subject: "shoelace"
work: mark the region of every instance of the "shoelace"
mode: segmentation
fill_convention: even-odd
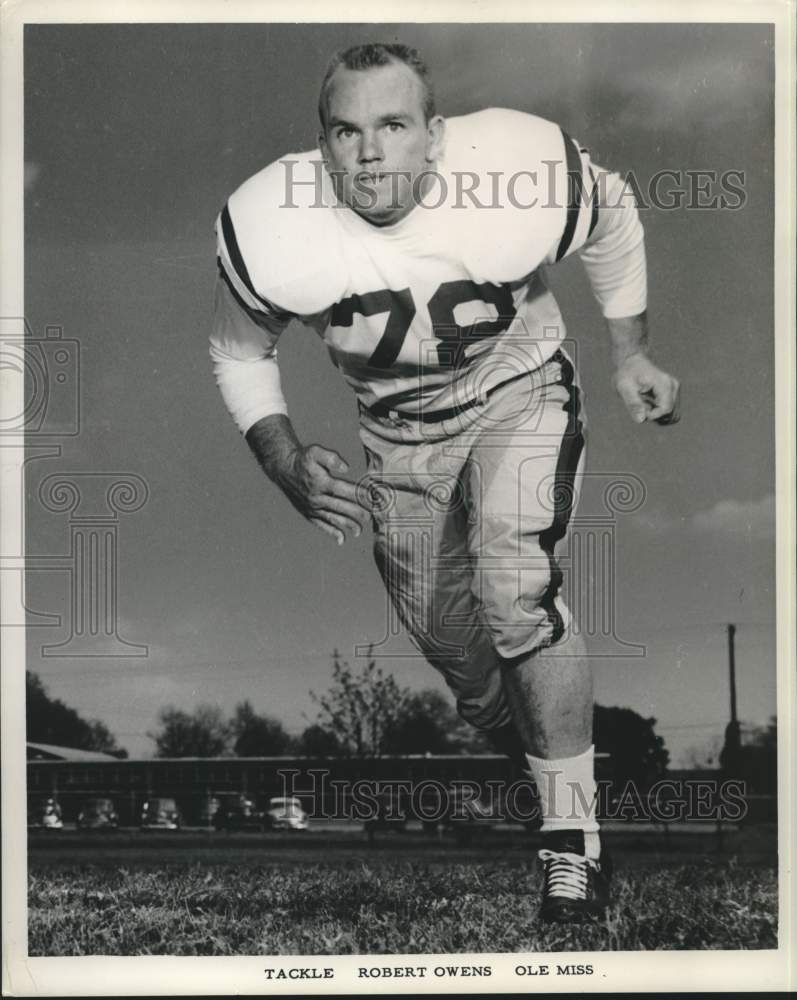
[[[589,866],[596,867],[595,862],[582,855],[543,849],[538,852],[539,859],[546,864],[545,874],[547,894],[559,897],[577,900],[586,899],[588,882],[588,870]]]

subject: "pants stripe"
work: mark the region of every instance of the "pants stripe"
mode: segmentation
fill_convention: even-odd
[[[539,535],[539,544],[548,557],[550,571],[550,582],[539,604],[547,613],[554,630],[546,645],[551,645],[560,641],[564,634],[564,623],[555,602],[563,581],[563,574],[554,554],[556,544],[565,536],[572,513],[575,496],[575,478],[584,445],[583,424],[579,417],[580,409],[580,390],[574,383],[574,368],[569,359],[562,355],[562,384],[568,391],[568,399],[563,408],[568,415],[568,419],[560,449],[554,476],[553,492],[554,504],[553,523]]]

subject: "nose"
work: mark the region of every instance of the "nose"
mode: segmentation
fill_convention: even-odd
[[[375,131],[367,130],[362,133],[360,148],[359,162],[363,164],[375,161],[380,161],[384,158],[381,143],[377,134]]]

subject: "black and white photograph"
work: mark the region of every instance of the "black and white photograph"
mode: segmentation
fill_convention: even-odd
[[[53,5],[29,2],[3,14],[3,126],[2,531],[4,983],[7,995],[440,993],[792,988],[794,625],[794,11],[780,3],[639,7],[637,22],[604,3],[584,11],[407,4],[400,17],[355,3],[344,11],[285,3]]]

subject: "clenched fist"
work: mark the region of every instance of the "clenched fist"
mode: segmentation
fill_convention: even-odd
[[[638,423],[653,421],[663,425],[676,423],[680,419],[679,406],[679,397],[680,385],[677,379],[659,368],[643,353],[634,353],[619,363],[614,376],[615,386],[633,420]]]

